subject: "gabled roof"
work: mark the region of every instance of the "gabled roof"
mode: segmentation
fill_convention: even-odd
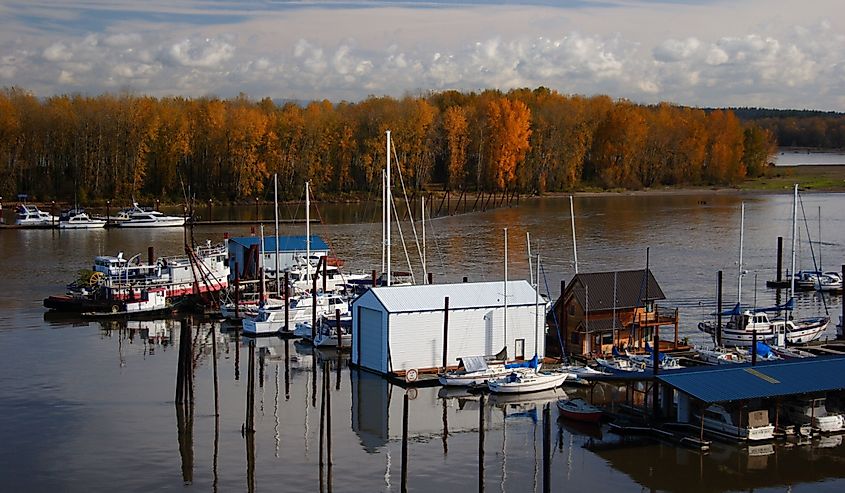
[[[450,297],[449,309],[495,308],[504,306],[504,281],[488,282],[393,286],[373,287],[362,296],[372,293],[389,313],[432,311],[444,310],[444,297]],[[535,290],[526,280],[508,281],[507,288],[508,306],[535,305]],[[538,303],[546,303],[541,296]]]
[[[562,298],[565,299],[570,293],[574,295],[580,305],[589,311],[600,311],[616,309],[626,309],[644,306],[646,301],[662,300],[666,297],[649,269],[647,277],[645,269],[635,270],[576,274],[568,286]]]
[[[739,365],[720,365],[716,367],[703,367],[674,370],[658,375],[660,381],[680,391],[706,403],[724,402],[776,397],[798,394],[814,393],[845,389],[845,356],[831,356],[759,363],[753,367],[749,364]]]
[[[304,234],[300,236],[279,236],[279,250],[283,252],[298,251],[306,251],[307,238]],[[229,239],[230,243],[236,243],[247,248],[251,246],[260,244],[260,237],[249,236],[251,237],[239,237]],[[328,246],[318,235],[311,235],[311,249],[314,251],[325,251],[330,250]],[[274,252],[276,249],[275,236],[265,236],[264,241],[264,247],[265,253]]]

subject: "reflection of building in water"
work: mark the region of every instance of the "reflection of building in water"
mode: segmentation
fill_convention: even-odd
[[[407,390],[391,384],[380,376],[364,371],[351,371],[352,402],[352,427],[366,450],[371,453],[384,446],[390,441],[402,439],[403,393]],[[449,435],[465,432],[477,432],[479,419],[477,396],[467,396],[442,399],[438,397],[439,388],[435,387],[409,388],[409,418],[408,429],[409,437],[428,439],[442,439],[445,423]],[[486,429],[501,428],[503,413],[490,406],[484,406]]]
[[[713,442],[709,454],[702,454],[689,449],[656,444],[633,446],[604,443],[586,446],[615,468],[646,488],[670,491],[722,491],[748,490],[760,488],[781,488],[799,483],[817,483],[829,478],[845,478],[845,468],[840,467],[845,457],[845,450],[841,447],[825,448],[821,445],[795,446],[789,443],[762,444],[749,447]]]

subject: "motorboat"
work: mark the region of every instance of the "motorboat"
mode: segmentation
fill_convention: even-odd
[[[786,344],[804,344],[819,339],[828,326],[830,321],[829,317],[817,317],[798,321],[777,319],[772,321],[772,326],[775,331],[778,345],[783,346]]]
[[[572,399],[565,399],[557,401],[557,406],[560,412],[561,416],[572,420],[593,423],[597,423],[601,421],[602,415],[602,411],[598,408],[588,403],[584,399],[578,398]]]
[[[527,362],[518,362],[507,364],[500,360],[490,361],[486,356],[471,356],[459,358],[459,369],[448,371],[439,374],[439,381],[441,385],[448,386],[465,386],[484,385],[488,380],[493,379],[500,378],[509,374],[516,368],[528,368],[539,369],[541,364],[536,357]]]
[[[746,347],[751,346],[755,338],[760,341],[771,341],[778,335],[766,312],[747,310],[741,311],[737,305],[732,311],[724,313],[731,316],[728,322],[721,329],[721,343],[727,347]],[[698,329],[715,336],[717,329],[715,325],[709,322],[699,322]]]
[[[653,368],[654,364],[654,352],[650,345],[646,342],[646,354],[632,354],[626,350],[626,355],[629,360],[636,364],[640,364],[645,368]],[[682,368],[677,359],[662,352],[658,353],[659,367],[662,370],[669,370]]]
[[[774,426],[770,423],[767,410],[748,411],[744,410],[737,410],[730,412],[721,405],[710,405],[704,409],[703,414],[697,414],[696,418],[701,420],[703,427],[709,432],[726,438],[753,441],[762,441],[774,439]]]
[[[337,265],[327,265],[317,271],[317,267],[307,263],[302,258],[297,265],[287,269],[290,285],[298,292],[304,292],[312,290],[314,286],[314,279],[316,276],[316,284],[318,288],[322,289],[325,284],[325,292],[337,292],[346,290],[348,284],[353,283],[371,281],[371,275],[362,273],[358,274],[343,274]],[[268,269],[268,273],[272,274],[274,271]],[[322,278],[325,272],[325,280]]]
[[[707,363],[716,365],[721,364],[730,364],[745,363],[746,359],[743,355],[725,348],[716,348],[712,349],[700,348],[695,348],[698,358]]]
[[[837,413],[829,413],[826,408],[826,399],[823,397],[792,401],[785,403],[783,407],[787,417],[797,425],[805,424],[809,424],[816,430],[822,433],[833,433],[845,430],[845,416]]]
[[[534,392],[553,389],[562,385],[571,374],[563,372],[550,372],[538,371],[532,368],[515,368],[508,374],[502,377],[488,380],[487,385],[490,391],[496,393],[521,393]]]
[[[59,217],[59,222],[58,224],[60,229],[97,229],[104,228],[106,224],[105,220],[91,218],[83,209],[72,209],[65,212]]]
[[[145,209],[141,207],[135,202],[133,202],[133,207],[121,211],[116,218],[117,224],[121,227],[171,227],[184,226],[186,219],[185,217],[171,216],[166,215],[158,211]]]
[[[350,313],[344,316],[341,316],[339,320],[333,316],[322,316],[318,322],[318,330],[316,336],[313,340],[314,347],[345,347],[350,348],[352,341],[352,318]],[[340,341],[338,338],[338,330],[340,333]]]
[[[595,362],[602,371],[613,373],[617,373],[622,372],[626,373],[633,372],[644,372],[644,364],[634,362],[627,358],[619,357],[617,356],[612,358],[596,358]]]
[[[15,224],[24,227],[50,226],[58,222],[58,218],[49,213],[39,210],[37,206],[29,204],[21,204],[16,207],[16,215]]]
[[[603,374],[602,372],[588,366],[565,365],[557,368],[559,371],[568,373],[571,375],[569,379],[567,379],[567,383],[584,384],[588,383],[591,378]]]
[[[795,275],[794,281],[796,290],[806,291],[815,290],[827,292],[835,292],[843,290],[843,281],[840,273],[835,271],[798,271]]]
[[[816,355],[810,352],[806,351],[793,347],[770,346],[770,349],[782,359],[789,359],[802,358],[815,357]]]

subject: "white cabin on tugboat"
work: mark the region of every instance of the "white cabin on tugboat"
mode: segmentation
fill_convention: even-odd
[[[540,359],[544,356],[545,325],[543,321],[547,303],[543,297],[538,302],[535,289],[525,280],[507,282],[507,335],[505,335],[505,290],[503,281],[492,282],[376,287],[370,289],[352,302],[352,364],[379,374],[404,375],[411,370],[419,372],[433,371],[443,367],[443,348],[446,341],[447,350],[446,361],[449,367],[457,367],[457,358],[476,355],[494,355],[506,346],[509,359],[531,359],[536,353]],[[445,297],[449,298],[448,329],[444,331]],[[539,309],[539,334],[534,333]]]

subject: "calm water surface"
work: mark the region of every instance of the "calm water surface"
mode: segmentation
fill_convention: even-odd
[[[193,325],[196,402],[191,420],[179,424],[173,400],[178,351],[178,323],[163,321],[136,324],[88,322],[66,317],[45,317],[41,299],[58,291],[98,254],[122,251],[133,254],[155,244],[158,254],[180,253],[182,231],[0,231],[3,279],[0,314],[0,491],[246,491],[317,491],[320,487],[320,425],[323,365],[328,364],[331,403],[332,457],[331,486],[324,475],[325,491],[399,491],[401,486],[402,416],[404,390],[371,375],[349,370],[345,357],[313,352],[292,342],[263,338],[258,345],[254,463],[247,460],[249,444],[240,434],[244,419],[248,350],[243,340],[213,324]],[[650,247],[649,263],[668,298],[660,305],[681,310],[681,336],[705,343],[694,327],[714,306],[716,271],[725,271],[725,302],[735,302],[740,202],[746,202],[743,302],[762,305],[776,300],[764,282],[774,276],[776,237],[784,235],[788,258],[791,202],[790,195],[676,194],[671,195],[578,197],[576,201],[579,271],[643,268]],[[552,482],[554,490],[785,491],[841,491],[845,486],[845,451],[838,436],[797,447],[782,445],[747,449],[718,444],[706,455],[657,443],[623,442],[605,431],[552,423]],[[408,490],[478,489],[479,413],[484,415],[484,488],[489,491],[542,491],[542,403],[556,400],[555,394],[534,397],[525,402],[488,402],[481,408],[476,396],[439,397],[439,388],[422,388],[409,394]],[[502,227],[510,227],[510,277],[528,277],[524,234],[530,231],[534,250],[543,256],[546,283],[555,298],[561,281],[574,275],[567,198],[522,201],[521,207],[434,219],[427,227],[429,268],[437,282],[502,279]],[[352,270],[381,267],[379,206],[361,205],[327,207],[317,233],[325,237]],[[800,268],[812,268],[806,232],[818,241],[818,207],[822,212],[822,267],[839,270],[845,259],[844,195],[814,194],[803,197],[808,226],[801,223]],[[841,312],[841,301],[808,294],[799,297],[799,316]],[[211,337],[217,337],[220,399],[219,422],[214,417]],[[220,239],[224,233],[249,235],[249,226],[196,229],[196,239]],[[168,336],[168,344],[149,343],[132,327]],[[394,269],[407,269],[405,254],[395,249]],[[409,254],[416,276],[422,276],[415,245]],[[283,234],[303,234],[303,226],[285,227]],[[291,218],[302,213],[291,206],[282,211]],[[410,224],[402,225],[410,249]],[[250,212],[238,210],[224,213],[244,216]]]

